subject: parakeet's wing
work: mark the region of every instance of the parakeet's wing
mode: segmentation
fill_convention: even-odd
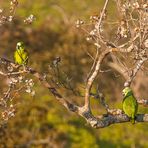
[[[28,62],[28,52],[26,50],[22,49],[18,50],[16,50],[14,54],[14,59],[16,63],[21,64],[27,64]]]
[[[14,53],[14,57],[15,63],[20,64],[22,64],[23,59],[22,59],[20,51],[16,50]]]

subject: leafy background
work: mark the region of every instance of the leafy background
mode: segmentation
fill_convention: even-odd
[[[16,12],[16,16],[14,22],[0,27],[1,36],[0,41],[0,55],[13,60],[13,53],[15,49],[16,42],[20,41],[24,41],[30,54],[30,60],[29,65],[35,68],[42,73],[49,73],[49,65],[55,57],[60,56],[62,60],[60,67],[72,80],[72,87],[79,89],[82,95],[84,92],[84,81],[91,66],[92,62],[86,51],[87,50],[93,54],[95,50],[94,45],[86,41],[86,34],[82,31],[75,28],[75,22],[79,17],[85,20],[89,20],[90,15],[100,12],[104,3],[104,0],[87,0],[83,1],[77,0],[70,1],[66,0],[20,0],[19,5]],[[48,90],[44,89],[35,79],[35,85],[36,95],[32,97],[25,93],[16,96],[20,103],[17,107],[17,112],[15,117],[10,119],[4,126],[0,127],[0,147],[23,147],[42,148],[46,147],[77,148],[124,148],[144,148],[148,147],[148,123],[137,123],[135,126],[128,123],[112,125],[106,128],[100,129],[93,129],[82,119],[74,114],[69,112],[54,99],[54,97],[49,95]],[[102,73],[99,80],[101,90],[106,94],[106,98],[111,107],[121,108],[122,97],[121,92],[123,86],[124,80],[121,76],[116,78],[114,72]],[[110,1],[108,9],[108,19],[112,21],[119,19],[116,6],[114,1]],[[78,104],[83,103],[83,98],[76,96],[69,90],[61,89],[61,93],[68,99],[78,103]],[[105,111],[98,101],[93,98],[92,97],[91,102],[94,114],[100,114],[105,113]],[[23,19],[31,14],[35,15],[36,19],[32,25],[26,25],[23,23]],[[147,87],[144,87],[139,90],[137,94],[138,97],[146,97]],[[0,1],[2,9],[4,8],[6,15],[8,11],[9,1],[3,1]],[[109,39],[112,39],[112,30],[115,26],[105,29]],[[148,111],[145,107],[140,107],[138,112],[143,113]],[[49,138],[50,143],[39,143],[41,140]],[[102,67],[107,69],[107,62],[111,59],[107,59]],[[2,92],[5,88],[2,82],[0,90]],[[92,90],[95,91],[95,86]]]

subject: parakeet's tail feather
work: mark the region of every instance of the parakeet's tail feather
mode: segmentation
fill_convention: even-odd
[[[134,118],[130,118],[132,119],[130,120],[132,124],[135,124],[135,119]]]

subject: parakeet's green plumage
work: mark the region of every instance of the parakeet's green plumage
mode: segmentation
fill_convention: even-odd
[[[138,108],[138,104],[136,98],[135,98],[133,93],[131,89],[129,87],[125,87],[127,88],[124,88],[123,93],[124,97],[123,102],[123,109],[126,115],[131,118],[131,122],[134,124],[135,123],[135,119],[137,112]]]
[[[25,65],[27,65],[28,61],[28,53],[25,49],[25,47],[23,42],[18,42],[16,46],[16,51],[14,53],[14,59],[16,64]]]

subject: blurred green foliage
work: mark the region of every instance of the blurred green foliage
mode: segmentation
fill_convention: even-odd
[[[88,49],[93,55],[94,51],[94,46],[91,44],[86,42],[84,33],[74,28],[74,23],[76,19],[81,18],[87,19],[94,13],[99,12],[102,8],[104,0],[87,0],[83,1],[77,0],[70,1],[66,0],[20,0],[16,15],[17,16],[15,20],[12,24],[7,24],[0,28],[2,34],[0,48],[0,54],[11,59],[14,51],[15,45],[18,40],[24,41],[30,53],[30,65],[40,71],[40,72],[48,74],[49,70],[48,68],[50,63],[56,56],[60,56],[62,60],[60,67],[68,76],[72,78],[72,86],[79,89],[83,95],[84,80],[86,77],[92,62],[86,52]],[[148,138],[148,123],[138,123],[135,125],[131,125],[130,123],[118,124],[102,129],[93,129],[88,125],[87,125],[83,119],[72,113],[70,113],[54,99],[54,97],[49,95],[48,90],[44,89],[37,81],[34,88],[36,90],[36,94],[34,98],[29,97],[27,94],[23,94],[19,97],[20,103],[17,107],[17,111],[16,116],[8,121],[8,124],[0,128],[0,147],[14,147],[18,148],[22,147],[41,148],[49,147],[72,148],[144,148],[148,147],[147,137]],[[120,77],[116,78],[113,73],[109,72],[101,75],[99,80],[101,89],[106,95],[107,100],[111,105],[113,107],[121,108],[121,102],[122,98],[121,93],[122,87],[124,80]],[[79,104],[83,102],[82,97],[72,96],[74,94],[68,90],[62,89],[61,91],[70,101],[70,99]],[[92,98],[91,103],[93,107],[93,112],[96,114],[106,113],[98,101]],[[115,3],[112,0],[108,9],[109,19],[116,20],[117,16]],[[30,14],[34,14],[36,17],[36,21],[31,25],[24,25],[22,20]],[[8,4],[5,0],[2,3],[7,11],[8,8]],[[43,139],[49,139],[49,142],[38,143]],[[145,112],[148,110],[140,107],[139,112]],[[105,63],[102,68],[108,68]],[[95,91],[95,86],[92,90]],[[110,36],[111,32],[108,31]],[[110,86],[108,89],[108,83]]]

